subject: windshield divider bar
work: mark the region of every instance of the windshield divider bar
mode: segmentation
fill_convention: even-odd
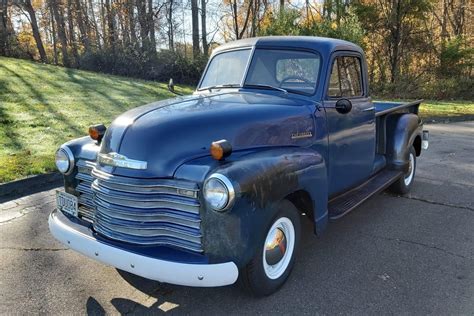
[[[249,56],[246,67],[245,71],[240,84],[240,87],[243,87],[245,83],[249,70],[251,62],[253,59],[254,54],[256,47],[256,42],[255,45],[253,45],[250,53]]]

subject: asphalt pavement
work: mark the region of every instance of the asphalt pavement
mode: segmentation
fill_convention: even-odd
[[[242,292],[238,286],[215,288],[193,288],[163,284],[119,272],[67,249],[53,238],[48,231],[47,218],[54,205],[54,190],[39,193],[6,203],[0,204],[0,314],[146,314],[174,313],[181,314],[348,314],[352,315],[397,314],[474,315],[474,121],[448,124],[427,125],[431,135],[430,148],[419,158],[414,186],[410,194],[402,197],[384,193],[373,198],[343,218],[330,224],[326,234],[319,239],[312,235],[310,221],[304,221],[302,248],[294,270],[288,281],[280,291],[270,297],[255,299]]]

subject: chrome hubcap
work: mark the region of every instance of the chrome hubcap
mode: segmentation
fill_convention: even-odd
[[[293,254],[295,243],[295,232],[294,227],[290,219],[284,217],[277,219],[268,232],[265,242],[263,252],[263,263],[265,274],[271,279],[276,279],[283,275],[289,265]]]
[[[410,185],[411,181],[412,183],[414,173],[415,165],[414,167],[415,159],[414,154],[410,153],[409,158],[409,168],[404,180],[406,186]]]
[[[286,241],[286,236],[281,228],[276,228],[268,234],[267,239],[265,243],[265,256],[266,262],[270,265],[276,265],[283,257],[286,251],[287,242]]]

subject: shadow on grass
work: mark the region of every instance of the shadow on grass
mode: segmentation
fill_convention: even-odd
[[[53,113],[57,118],[63,122],[76,133],[80,133],[83,131],[76,125],[75,125],[71,119],[61,113],[57,111],[50,105],[48,101],[39,90],[34,87],[31,83],[16,72],[12,70],[5,65],[0,63],[0,68],[6,72],[10,74],[21,82],[24,86],[28,88],[31,92],[36,100],[39,100],[42,104],[46,106],[48,112]],[[42,113],[32,107],[27,107],[27,112],[33,112],[38,118]]]
[[[0,103],[0,132],[5,133],[7,143],[4,145],[7,147],[18,150],[22,150],[24,146],[22,142],[18,139],[20,138],[16,130],[13,126],[15,122],[13,118],[9,114],[4,107]],[[0,90],[1,94],[8,90],[7,84],[4,79],[0,78]],[[1,138],[1,133],[0,136]]]

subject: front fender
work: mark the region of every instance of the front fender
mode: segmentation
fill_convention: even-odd
[[[236,203],[231,209],[225,212],[217,212],[208,207],[203,208],[202,215],[203,246],[211,261],[233,260],[240,268],[250,260],[257,249],[262,243],[269,225],[275,214],[275,205],[290,194],[300,190],[306,191],[312,199],[316,231],[323,229],[327,222],[327,174],[324,159],[320,154],[312,150],[303,148],[288,147],[284,148],[264,150],[239,157],[239,159],[222,164],[208,173],[220,173],[229,178],[235,187],[236,195]]]
[[[67,141],[63,146],[67,146],[71,151],[74,157],[76,164],[78,160],[84,160],[95,161],[99,150],[99,146],[96,141],[93,140],[88,136]],[[76,194],[75,188],[79,182],[75,177],[77,173],[77,166],[74,166],[73,172],[68,175],[64,175],[65,187],[66,192],[73,194]]]
[[[387,161],[389,168],[396,170],[407,171],[408,167],[408,160],[410,148],[413,144],[415,139],[417,136],[421,137],[422,133],[422,122],[416,114],[408,113],[410,114],[398,114],[392,115],[387,118]]]

